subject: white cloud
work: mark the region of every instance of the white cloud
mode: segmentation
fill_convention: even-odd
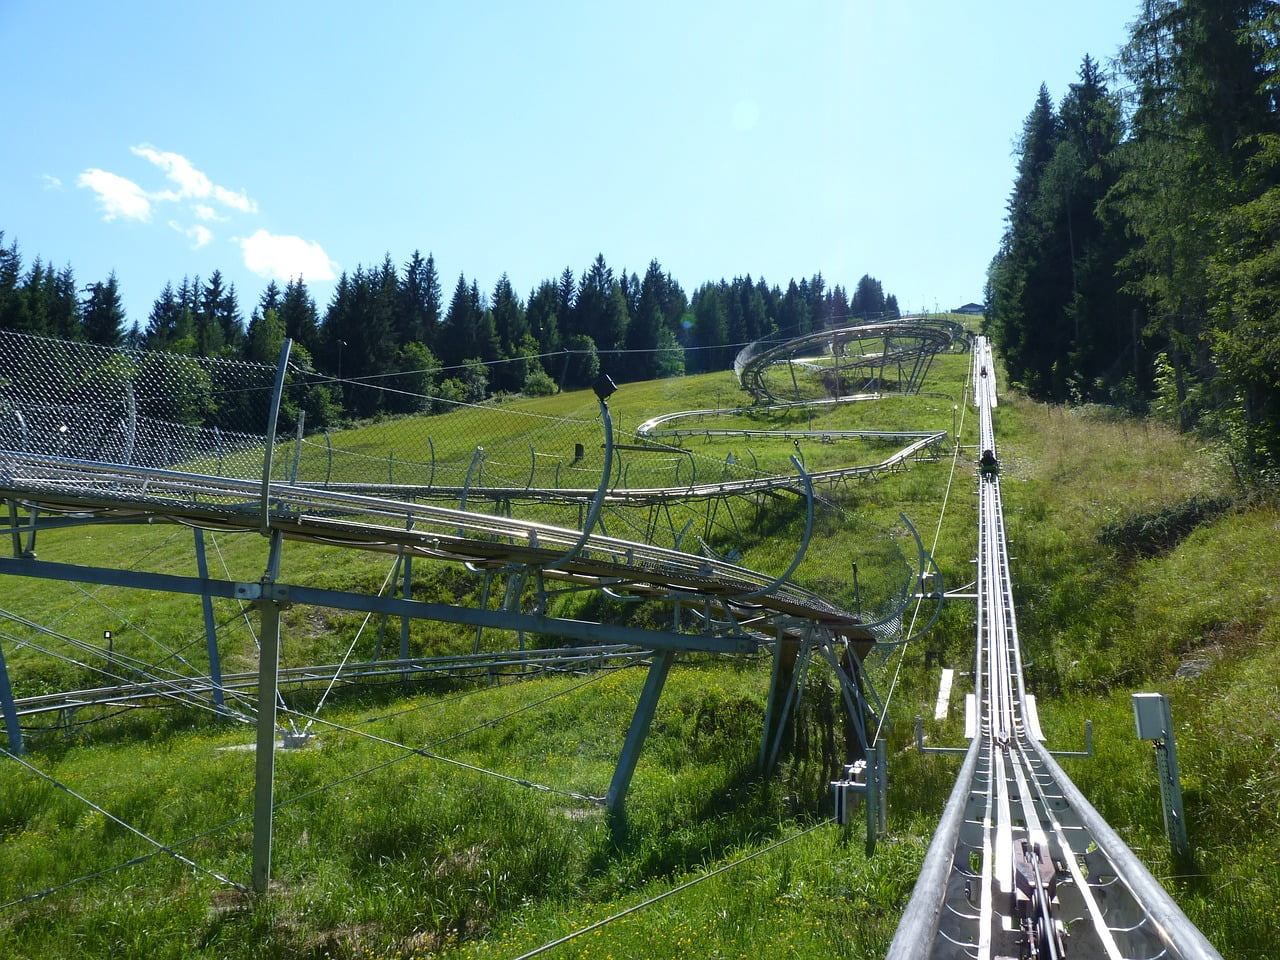
[[[262,228],[249,237],[237,240],[242,250],[245,266],[259,275],[287,281],[301,276],[310,281],[326,281],[334,279],[334,264],[318,243],[306,241],[299,237],[290,235],[272,235]]]
[[[223,205],[245,213],[257,213],[257,204],[242,191],[236,191],[214,184],[206,174],[196,168],[185,156],[172,152],[158,150],[150,144],[143,144],[130,148],[134,154],[147,160],[165,172],[166,177],[178,187],[177,191],[164,191],[153,194],[153,200],[176,201],[186,199],[213,200]]]
[[[42,179],[46,189],[61,189],[62,185],[62,181],[58,177],[47,174],[43,174]]]
[[[202,225],[196,225],[189,227],[185,227],[176,221],[171,220],[167,223],[172,229],[184,235],[191,241],[192,249],[199,249],[209,244],[214,239],[211,231]]]
[[[80,174],[77,180],[78,187],[86,187],[94,191],[106,221],[122,218],[147,222],[151,216],[151,202],[146,192],[134,182],[112,173],[95,168],[91,168]]]
[[[214,185],[214,197],[224,205],[246,213],[256,213],[258,209],[256,201],[252,200],[242,191],[232,191],[226,188]]]
[[[208,222],[225,222],[228,218],[218,214],[214,208],[204,204],[194,204],[192,209],[197,219]]]
[[[198,170],[183,156],[175,153],[158,151],[149,144],[129,148],[136,155],[142,157],[164,170],[168,178],[179,186],[180,190],[178,196],[204,198],[211,194],[213,185],[207,176]]]

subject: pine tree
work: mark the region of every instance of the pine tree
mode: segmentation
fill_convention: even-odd
[[[576,303],[576,282],[572,270],[566,266],[560,276],[557,290],[556,315],[558,319],[561,336],[566,337],[578,332],[574,326],[574,314]]]
[[[265,316],[268,310],[279,312],[282,302],[282,294],[274,279],[271,279],[260,297],[255,313],[259,316]]]
[[[606,265],[603,255],[599,253],[592,265],[583,274],[579,282],[571,316],[573,320],[567,330],[574,334],[585,334],[593,339],[600,350],[611,350],[614,346],[611,336],[612,316],[607,316],[611,309],[614,281],[613,271]]]
[[[495,286],[491,302],[491,311],[499,358],[508,361],[514,361],[526,355],[528,349],[525,341],[529,334],[524,308],[510,283],[508,276],[504,273]],[[495,389],[516,392],[522,388],[527,371],[527,365],[523,362],[506,362],[496,367],[493,373],[492,382]]]
[[[285,337],[285,327],[276,308],[268,307],[260,313],[256,312],[250,322],[246,340],[246,354],[245,359],[257,363],[275,365],[278,361]]]
[[[20,287],[22,272],[22,261],[16,240],[7,248],[3,246],[4,232],[0,230],[0,329],[15,330],[25,330],[29,322],[25,319],[26,305]]]
[[[807,299],[793,278],[789,283],[786,293],[782,296],[778,310],[778,332],[781,337],[788,338],[803,336],[810,332],[811,326]]]
[[[1072,85],[1059,110],[1061,137],[1045,179],[1056,184],[1061,192],[1061,217],[1065,219],[1070,270],[1070,289],[1063,307],[1064,335],[1069,338],[1064,365],[1069,383],[1055,395],[1059,399],[1110,401],[1124,382],[1135,382],[1145,364],[1133,344],[1131,317],[1135,304],[1122,291],[1115,267],[1127,243],[1120,218],[1107,216],[1105,202],[1119,180],[1118,153],[1122,132],[1119,102],[1108,92],[1106,80],[1097,64],[1087,55],[1081,65],[1079,82]]]
[[[470,289],[464,275],[460,274],[440,331],[437,355],[450,376],[454,375],[452,368],[458,367],[464,360],[479,356],[477,329],[480,319],[473,306]]]
[[[667,326],[663,311],[663,288],[665,281],[659,262],[654,258],[650,263],[640,284],[636,299],[635,313],[627,329],[625,347],[630,352],[624,369],[616,372],[627,380],[652,380],[657,374],[658,361],[657,350],[660,330]]]
[[[1047,87],[1042,84],[1032,109],[1024,123],[1019,149],[1018,172],[1008,205],[1007,224],[1001,247],[989,270],[992,303],[988,321],[990,333],[1001,348],[1010,377],[1038,396],[1045,390],[1054,359],[1045,350],[1044,324],[1046,316],[1054,320],[1053,299],[1062,304],[1056,290],[1047,290],[1041,285],[1046,271],[1065,260],[1056,235],[1044,231],[1041,185],[1046,167],[1053,158],[1059,139],[1058,122]]]
[[[863,323],[881,319],[885,313],[885,297],[882,285],[878,280],[868,274],[864,274],[858,282],[848,306],[849,318]]]
[[[561,346],[561,339],[557,312],[559,301],[559,290],[555,282],[548,280],[541,283],[529,296],[526,311],[526,320],[531,334],[536,340],[539,353],[545,355],[558,351]]]
[[[837,283],[831,290],[828,300],[828,314],[831,324],[836,327],[846,326],[849,322],[850,314],[850,308],[847,296],[843,287]]]
[[[83,313],[71,265],[68,265],[56,274],[50,274],[50,304],[47,319],[47,328],[49,336],[67,340],[80,338]]]
[[[433,256],[429,254],[425,261],[416,249],[405,266],[397,294],[394,325],[396,339],[402,344],[417,342],[430,348],[434,342],[441,315],[441,290]]]
[[[296,280],[291,280],[286,286],[278,311],[280,318],[284,325],[286,336],[306,349],[308,353],[314,355],[319,347],[319,319],[316,305],[301,277]]]
[[[726,357],[731,360],[732,351],[726,346],[728,321],[724,295],[727,288],[717,284],[708,283],[694,293],[691,308],[694,316],[693,343],[695,350],[689,364],[694,372],[707,372],[727,368]]]
[[[83,309],[82,331],[84,339],[92,343],[117,349],[124,343],[126,317],[122,303],[116,274],[112,270],[106,282],[96,282],[88,286]]]

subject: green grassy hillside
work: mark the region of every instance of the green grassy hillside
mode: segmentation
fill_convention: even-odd
[[[860,840],[829,824],[828,780],[839,774],[840,721],[829,675],[812,669],[792,754],[772,780],[754,776],[769,660],[685,657],[672,672],[628,797],[629,831],[613,837],[589,796],[604,793],[645,674],[638,670],[468,686],[343,690],[322,709],[315,746],[278,755],[273,893],[256,903],[217,878],[248,882],[253,774],[252,729],[189,710],[148,709],[31,736],[30,765],[0,757],[0,952],[13,957],[513,958],[611,917],[618,917],[544,953],[550,957],[883,957],[959,763],[954,757],[920,756],[910,749],[914,715],[932,716],[939,666],[969,669],[973,643],[972,607],[953,601],[930,636],[871,664],[877,689],[890,703],[890,831],[869,859]],[[1280,709],[1276,705],[1280,510],[1233,489],[1211,451],[1155,425],[1012,399],[1003,399],[996,420],[1021,634],[1050,747],[1078,749],[1086,718],[1095,721],[1097,757],[1063,762],[1073,778],[1227,957],[1272,957],[1280,932],[1274,891],[1280,888]],[[109,623],[124,651],[152,664],[170,656],[202,665],[198,604],[189,599],[9,580],[3,582],[3,647],[20,694],[85,684],[93,672],[54,654],[87,660],[66,638],[97,638]],[[850,559],[869,577],[903,510],[934,549],[949,588],[968,582],[976,534],[972,449],[959,455],[834,492],[802,580],[851,601]],[[1134,734],[1129,694],[1158,689],[1172,698],[1195,863],[1172,864],[1163,838],[1153,756]],[[125,556],[137,568],[195,573],[186,527],[98,527],[41,541],[40,557],[94,564]],[[929,396],[842,408],[829,429],[948,429],[963,418],[962,443],[976,443],[976,422],[961,398],[966,357],[936,363]],[[285,616],[284,662],[337,662],[349,648],[370,655],[377,626],[337,612],[293,607]],[[623,432],[654,413],[743,402],[725,374],[625,386],[610,402]],[[290,553],[282,580],[377,591],[389,561],[321,547]],[[716,549],[738,548],[746,565],[786,566],[802,518],[794,514],[712,538]],[[265,560],[260,536],[218,536],[212,575],[256,580]],[[422,564],[414,596],[476,604],[480,581],[457,568]],[[253,666],[252,621],[230,604],[217,610],[226,670]],[[417,624],[411,638],[415,655],[470,649],[474,637],[439,624]],[[580,394],[509,403],[541,414],[590,419],[595,400]],[[742,441],[695,439],[685,446],[708,464],[749,459]],[[946,723],[925,723],[932,743],[959,743],[961,682]],[[806,443],[806,460],[866,451]],[[315,690],[286,693],[290,709],[313,710]],[[785,463],[785,451],[751,440],[751,453]],[[170,848],[163,853],[106,815],[118,817]]]

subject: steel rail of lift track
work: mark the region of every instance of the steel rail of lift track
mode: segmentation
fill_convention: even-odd
[[[494,678],[512,669],[521,675],[577,673],[623,667],[652,656],[652,651],[625,644],[603,646],[516,650],[452,656],[279,668],[280,687],[313,685],[332,682],[361,683],[382,680],[418,680],[438,676],[469,680]],[[24,717],[95,707],[155,702],[159,698],[207,695],[216,687],[208,676],[175,676],[15,698],[17,716]],[[255,692],[260,680],[256,672],[223,674],[217,687],[224,691]]]
[[[995,380],[989,343],[979,341],[973,360],[974,397],[980,416],[979,526],[975,692],[979,725],[889,952],[889,959],[990,960],[997,958],[1073,958],[1211,960],[1219,955],[1135,855],[1097,813],[1035,737],[1034,701],[1025,692],[1004,525],[992,411],[996,404]]]

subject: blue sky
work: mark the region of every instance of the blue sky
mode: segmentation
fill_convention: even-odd
[[[247,316],[269,280],[303,275],[322,310],[339,272],[391,258],[400,265],[417,249],[434,255],[447,299],[460,272],[488,291],[505,271],[521,295],[568,267],[579,275],[600,252],[613,269],[641,274],[654,257],[691,293],[702,282],[747,274],[779,284],[816,273],[849,288],[869,272],[910,311],[980,301],[986,268],[999,240],[1013,173],[1012,145],[1043,81],[1060,100],[1086,52],[1105,63],[1116,54],[1138,9],[1137,0],[1078,0],[1068,7],[1017,0],[714,2],[352,2],[0,0],[0,58],[9,81],[0,152],[0,228],[25,258],[72,266],[81,286],[117,273],[130,321],[142,323],[166,282],[222,270]]]

